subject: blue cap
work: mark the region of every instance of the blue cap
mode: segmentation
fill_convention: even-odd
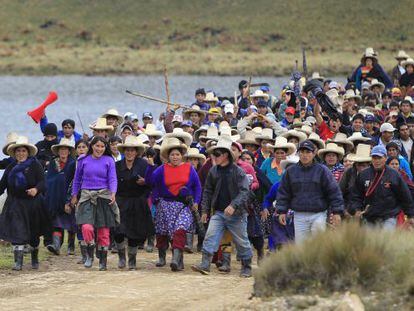
[[[181,127],[187,126],[190,127],[193,125],[192,121],[188,120],[184,120],[181,125]]]
[[[365,122],[375,122],[376,120],[374,116],[372,115],[366,115],[365,118]]]
[[[381,145],[378,145],[374,147],[373,148],[371,151],[371,156],[387,157],[387,151],[385,147]]]
[[[264,85],[260,87],[260,91],[261,90],[264,92],[269,92],[270,90],[269,86]]]
[[[298,150],[304,149],[314,152],[316,148],[316,147],[313,142],[310,141],[310,140],[306,140],[301,143],[300,144]]]

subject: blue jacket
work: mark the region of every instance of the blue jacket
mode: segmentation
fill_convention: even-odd
[[[273,206],[273,202],[276,200],[278,189],[280,184],[281,183],[277,182],[273,184],[270,190],[267,195],[266,195],[264,200],[263,203],[262,209],[268,209],[268,210]]]
[[[335,214],[341,214],[344,210],[344,201],[339,187],[332,174],[328,168],[318,162],[306,167],[299,163],[288,167],[280,182],[279,188],[277,194],[276,210],[281,214],[285,214],[290,209],[296,212],[302,212],[317,213],[329,210]]]
[[[45,126],[48,124],[48,120],[46,116],[44,116],[40,121],[40,128],[43,134]],[[75,131],[74,130],[73,136],[74,134],[75,143],[82,139],[82,135],[79,133]],[[63,130],[59,130],[58,133],[58,139],[60,142],[60,139],[64,137],[64,135]]]

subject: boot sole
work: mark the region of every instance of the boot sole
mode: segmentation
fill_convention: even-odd
[[[52,245],[48,245],[47,248],[48,251],[57,256],[59,256],[59,252],[57,251],[56,250]]]
[[[198,272],[204,275],[208,275],[211,273],[209,272],[201,269],[196,266],[191,266],[191,268],[193,271]]]
[[[172,263],[170,265],[171,270],[175,272],[179,271],[178,264]]]

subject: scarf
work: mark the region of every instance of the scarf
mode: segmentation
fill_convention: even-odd
[[[11,170],[8,175],[8,185],[12,187],[17,189],[24,190],[27,188],[28,184],[26,177],[23,172],[35,161],[35,157],[29,157],[27,160],[21,163],[17,163]]]

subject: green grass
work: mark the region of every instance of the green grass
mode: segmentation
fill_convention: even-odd
[[[11,269],[14,265],[14,259],[13,250],[11,245],[7,245],[1,244],[0,247],[0,269]],[[42,261],[46,260],[50,255],[49,253],[44,247],[40,246],[39,251],[39,260],[42,265]],[[24,255],[24,265],[30,265],[31,260],[30,253]],[[41,244],[39,245],[42,245],[42,241]]]
[[[306,0],[287,1],[209,0],[192,1],[186,0],[125,0],[119,1],[99,0],[0,0],[2,26],[0,30],[0,69],[2,73],[31,74],[86,73],[95,74],[128,73],[161,73],[165,63],[173,74],[238,74],[243,73],[280,75],[290,73],[296,59],[301,59],[301,47],[305,46],[309,50],[308,65],[310,70],[319,70],[326,74],[347,72],[357,64],[365,47],[372,46],[380,52],[381,61],[389,68],[393,63],[392,56],[400,47],[413,52],[414,27],[410,27],[414,1],[402,0],[397,3],[390,0],[343,1],[323,0],[310,1]],[[46,28],[41,28],[47,21],[51,25]]]

